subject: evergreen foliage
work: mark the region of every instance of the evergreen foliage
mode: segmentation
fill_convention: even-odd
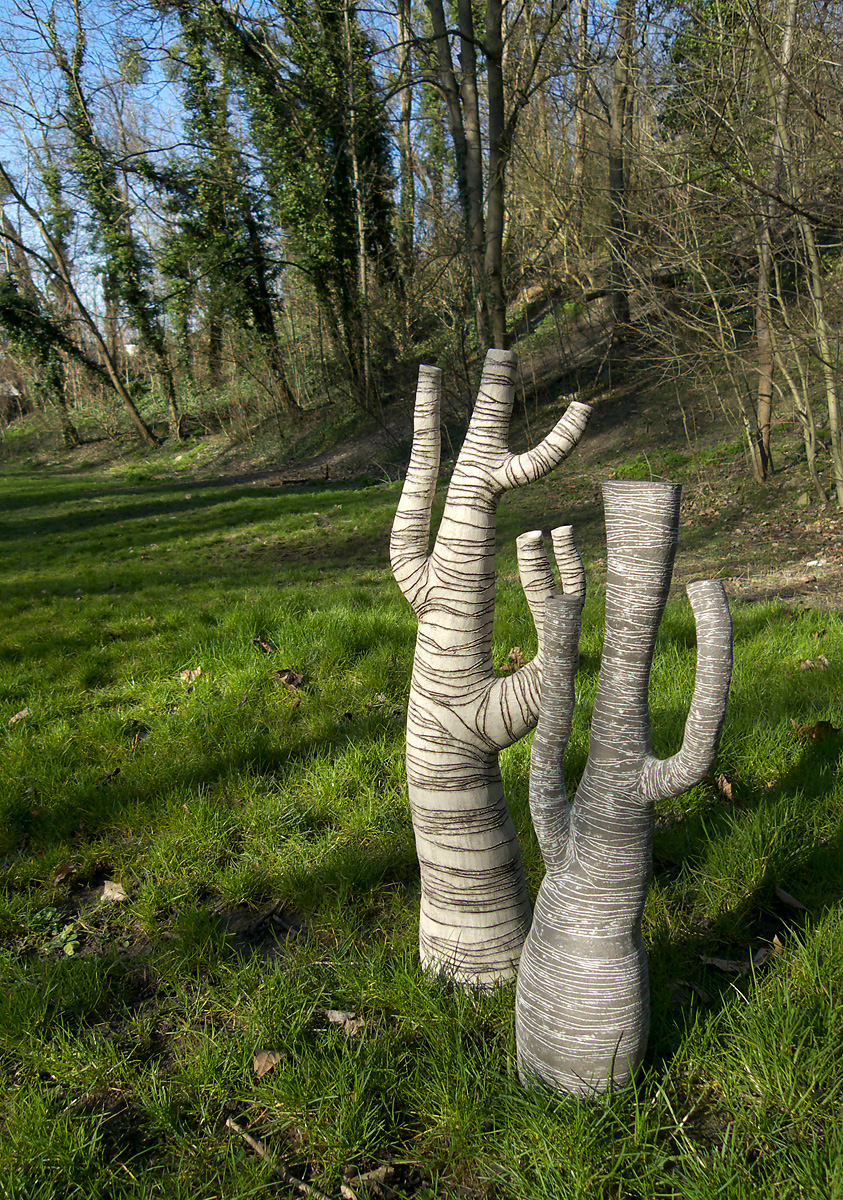
[[[346,11],[338,0],[314,0],[309,6],[281,0],[276,5],[278,25],[249,24],[239,15],[214,3],[206,33],[220,52],[236,66],[272,212],[285,233],[320,302],[336,350],[345,361],[357,396],[365,402],[360,272],[352,141],[356,142],[366,251],[382,284],[394,279],[392,178],[387,124],[371,65],[372,41],[359,27],[353,5]],[[349,61],[344,16],[349,20],[355,110],[349,108]]]
[[[122,303],[143,345],[155,355],[158,373],[166,395],[171,434],[178,437],[179,421],[175,388],[168,362],[165,332],[160,317],[160,304],[155,296],[152,281],[153,261],[135,235],[132,225],[132,211],[127,189],[121,191],[113,157],[97,134],[82,76],[88,39],[77,11],[76,34],[73,49],[69,58],[58,36],[54,9],[47,21],[53,57],[63,79],[65,92],[64,121],[71,140],[70,164],[90,207],[95,244],[104,254],[101,271],[105,301]]]

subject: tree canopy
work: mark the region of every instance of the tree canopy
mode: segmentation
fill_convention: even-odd
[[[73,373],[84,360],[129,414],[135,390],[153,416],[162,403],[170,433],[179,433],[178,396],[239,387],[246,378],[289,422],[325,394],[345,391],[352,403],[373,413],[392,386],[397,364],[426,354],[454,367],[462,394],[472,396],[481,350],[509,343],[513,320],[527,322],[534,302],[559,325],[560,304],[607,328],[615,349],[644,340],[666,376],[692,371],[728,392],[745,432],[749,464],[760,481],[775,471],[772,412],[784,408],[800,422],[818,494],[843,494],[839,377],[843,200],[841,193],[843,7],[806,0],[689,0],[654,8],[620,0],[610,9],[556,0],[508,8],[495,1],[358,10],[352,0],[264,0],[247,8],[220,0],[138,0],[107,30],[84,0],[64,0],[45,14],[19,3],[3,37],[2,106],[6,120],[3,243],[10,288],[41,322],[60,361]],[[7,353],[30,357],[15,333],[14,303],[3,308]]]

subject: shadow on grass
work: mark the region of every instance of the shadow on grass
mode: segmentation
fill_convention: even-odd
[[[176,756],[164,758],[164,766],[151,777],[136,779],[129,770],[101,773],[98,778],[65,790],[59,810],[42,811],[36,791],[22,778],[17,796],[8,797],[4,806],[5,844],[27,848],[27,852],[45,853],[55,844],[96,842],[126,823],[141,821],[145,826],[171,797],[206,793],[217,794],[220,785],[235,784],[239,778],[261,776],[269,785],[282,785],[287,775],[299,768],[346,751],[350,743],[363,743],[402,737],[405,717],[388,710],[359,719],[339,719],[321,737],[307,734],[292,738],[288,732],[283,743],[267,729],[257,729],[237,754],[202,751],[190,765],[180,766]],[[127,723],[127,738],[135,728],[137,738],[145,744],[137,750],[154,749],[148,728],[140,722]],[[81,886],[87,881],[80,876],[75,885]]]
[[[64,513],[27,520],[0,520],[0,536],[5,547],[6,578],[0,580],[0,598],[9,605],[38,605],[56,598],[77,598],[78,594],[114,599],[114,595],[154,595],[162,590],[208,587],[209,597],[218,588],[266,584],[277,587],[339,575],[358,565],[383,571],[384,582],[394,587],[388,565],[389,531],[396,497],[374,490],[367,493],[341,486],[319,492],[286,491],[283,495],[266,489],[221,493],[215,489],[195,498],[192,486],[187,500],[183,488],[170,488],[171,496],[155,503],[80,511],[77,503],[67,512],[68,499],[57,492],[37,499],[39,503],[64,506]],[[295,531],[291,538],[272,542],[268,528],[276,521]],[[343,497],[343,526],[334,527],[331,518],[338,495]],[[313,512],[315,502],[328,511],[323,515]]]
[[[372,507],[379,499],[384,506],[394,504],[391,489],[388,498],[380,488],[363,490],[350,484],[322,485],[317,492],[312,488],[285,488],[281,491],[266,488],[208,489],[201,493],[192,481],[167,488],[168,495],[147,503],[142,502],[145,491],[136,491],[137,503],[92,507],[81,503],[88,498],[82,494],[70,498],[59,491],[31,497],[19,508],[31,508],[34,504],[65,508],[74,503],[74,510],[57,515],[41,515],[29,520],[1,520],[0,529],[5,543],[68,534],[76,534],[136,521],[151,521],[163,517],[188,518],[191,536],[218,531],[225,526],[227,509],[236,515],[237,523],[242,526],[264,522],[270,517],[287,518],[310,513],[315,499],[333,503],[338,495],[356,499],[360,505]],[[14,499],[4,492],[4,502],[11,509],[15,508]],[[153,531],[163,537],[165,529]]]
[[[732,997],[741,977],[704,964],[703,955],[746,964],[746,979],[755,972],[750,965],[752,953],[807,930],[831,907],[843,900],[843,828],[838,824],[831,834],[822,834],[821,810],[829,771],[839,766],[843,737],[838,734],[821,743],[809,745],[790,771],[768,793],[747,795],[739,806],[723,807],[722,798],[713,798],[709,810],[688,815],[666,832],[655,835],[655,879],[667,887],[686,888],[685,902],[692,905],[701,891],[722,886],[730,901],[720,904],[715,916],[697,918],[689,935],[678,941],[671,935],[650,951],[653,1030],[647,1060],[658,1063],[677,1053],[687,1032],[687,1009],[676,1003],[677,983],[684,987],[688,1004],[697,1005],[702,994],[706,1008],[719,1008]],[[742,847],[747,865],[747,879],[717,879],[715,865],[719,852],[737,862]],[[810,902],[798,908],[789,897]]]

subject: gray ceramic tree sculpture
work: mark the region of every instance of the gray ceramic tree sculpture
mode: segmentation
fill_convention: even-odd
[[[608,554],[605,638],[587,765],[573,804],[569,804],[565,790],[564,751],[571,730],[582,598],[568,594],[548,600],[545,621],[545,661],[541,714],[532,750],[530,808],[547,871],[538,895],[533,922],[519,965],[516,996],[516,1030],[520,1076],[527,1085],[537,1079],[556,1089],[583,1095],[626,1083],[643,1058],[649,1029],[648,964],[641,934],[641,919],[652,870],[654,801],[675,796],[699,782],[711,767],[719,742],[731,674],[731,622],[722,585],[712,581],[690,584],[688,591],[696,622],[698,646],[696,683],[680,752],[662,762],[654,757],[650,747],[648,685],[657,632],[669,588],[677,537],[680,488],[674,485],[615,482],[604,485]]]
[[[495,530],[497,501],[503,492],[544,476],[567,456],[583,431],[591,409],[575,401],[549,435],[534,449],[516,456],[506,448],[514,396],[516,357],[508,351],[489,351],[469,429],[453,473],[433,551],[429,551],[431,508],[440,464],[439,405],[442,375],[437,368],[420,367],[412,453],[392,532],[391,559],[396,580],[418,616],[419,623],[407,718],[407,777],[421,876],[420,952],[423,964],[458,982],[484,986],[512,975],[532,918],[517,838],[506,806],[498,760],[499,752],[534,727],[539,713],[543,604],[556,590],[540,531],[517,538],[520,577],[540,637],[537,657],[510,677],[496,678],[492,663],[492,633],[495,599]],[[561,576],[580,568],[569,528],[553,532],[554,551]]]

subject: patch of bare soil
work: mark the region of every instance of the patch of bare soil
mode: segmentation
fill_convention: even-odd
[[[257,956],[263,959],[284,958],[286,943],[298,941],[307,937],[307,932],[302,921],[295,913],[282,909],[280,902],[257,910],[244,905],[231,908],[216,909],[215,915],[231,948],[244,958]]]
[[[713,499],[708,488],[703,495],[689,487],[683,504],[680,543],[675,572],[676,583],[681,585],[704,576],[721,578],[729,596],[745,602],[793,600],[803,607],[843,610],[843,516],[828,512],[821,515],[789,507],[789,496],[767,495],[763,504],[736,503],[733,497]]]
[[[397,404],[386,414],[382,425],[362,432],[324,451],[303,460],[268,466],[264,462],[256,466],[254,451],[246,444],[227,450],[216,463],[212,477],[215,482],[238,483],[262,482],[270,485],[291,486],[302,483],[343,482],[369,477],[377,480],[396,479],[403,473],[405,457],[409,458],[409,447],[412,434],[412,417],[410,406]],[[208,478],[212,478],[206,468],[203,474]],[[406,456],[400,452],[406,446]]]

